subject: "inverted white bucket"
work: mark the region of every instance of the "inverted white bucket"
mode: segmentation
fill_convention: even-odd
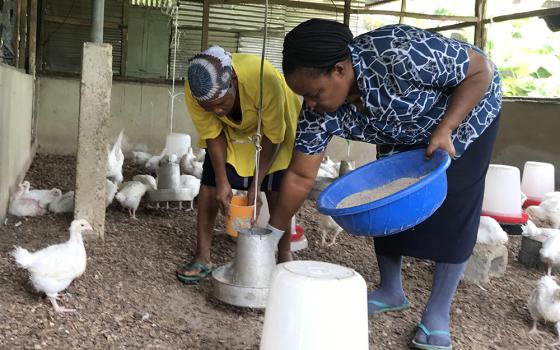
[[[260,350],[338,350],[343,349],[368,350],[368,326],[366,282],[355,270],[329,263],[316,261],[293,261],[277,265],[273,273],[267,303],[262,337],[260,346]]]
[[[523,175],[522,177],[521,188],[529,200],[540,202],[546,193],[555,191],[555,169],[553,164],[540,162],[527,161],[524,166]]]
[[[484,215],[512,218],[517,218],[522,217],[521,188],[520,181],[520,172],[517,167],[495,164],[490,164],[486,177],[482,211]]]

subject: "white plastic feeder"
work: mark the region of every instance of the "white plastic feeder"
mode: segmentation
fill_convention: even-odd
[[[176,154],[179,159],[186,154],[191,146],[191,139],[190,135],[181,133],[172,133],[167,136],[166,143],[167,154]]]
[[[482,209],[482,215],[484,215],[492,217],[501,223],[508,224],[518,224],[527,222],[527,215],[522,211],[520,173],[517,167],[495,164],[490,164],[485,181],[485,188]]]
[[[521,188],[527,197],[526,206],[539,205],[542,199],[546,193],[553,192],[555,189],[555,169],[553,164],[541,162],[527,161],[524,166],[523,175],[522,177]]]
[[[277,265],[273,273],[266,308],[263,330],[260,347],[261,350],[338,350],[343,349],[368,350],[368,326],[366,282],[355,270],[329,263],[316,261],[292,261]]]

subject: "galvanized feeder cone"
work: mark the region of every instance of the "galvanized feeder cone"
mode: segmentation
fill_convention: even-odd
[[[225,303],[241,307],[260,308],[265,308],[268,294],[271,275],[276,263],[275,253],[276,247],[282,234],[274,234],[268,229],[262,228],[238,229],[237,246],[234,261],[216,269],[212,274],[215,297]]]
[[[157,180],[157,190],[149,190],[147,193],[147,200],[150,202],[164,202],[168,205],[169,202],[175,202],[192,201],[192,193],[189,189],[181,188],[181,180],[180,167],[178,162],[170,160],[170,156],[167,156],[161,160],[159,166]]]

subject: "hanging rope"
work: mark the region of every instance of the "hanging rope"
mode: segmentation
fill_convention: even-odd
[[[174,20],[174,48],[173,53],[172,76],[172,82],[171,97],[170,120],[169,133],[170,135],[173,131],[174,105],[175,97],[176,97],[175,92],[176,63],[179,33],[178,30],[178,17],[180,4],[179,0],[176,3],[171,10],[171,15]]]
[[[259,101],[258,116],[257,131],[254,137],[255,149],[255,173],[253,181],[258,184],[259,175],[260,159],[260,153],[262,149],[261,142],[262,135],[261,134],[262,115],[263,103],[263,85],[264,69],[264,65],[266,50],[267,35],[268,15],[268,0],[265,1],[264,28],[264,32],[261,56],[260,72],[259,85]],[[257,200],[260,193],[260,188],[256,188],[255,192],[253,216],[253,222],[256,222],[257,218]]]

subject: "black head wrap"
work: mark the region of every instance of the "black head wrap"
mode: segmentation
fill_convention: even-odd
[[[283,69],[285,73],[301,67],[323,69],[329,69],[336,63],[346,59],[350,53],[348,46],[353,37],[352,31],[345,25],[335,21],[320,19],[312,19],[298,25],[287,34],[284,41],[283,52]]]

